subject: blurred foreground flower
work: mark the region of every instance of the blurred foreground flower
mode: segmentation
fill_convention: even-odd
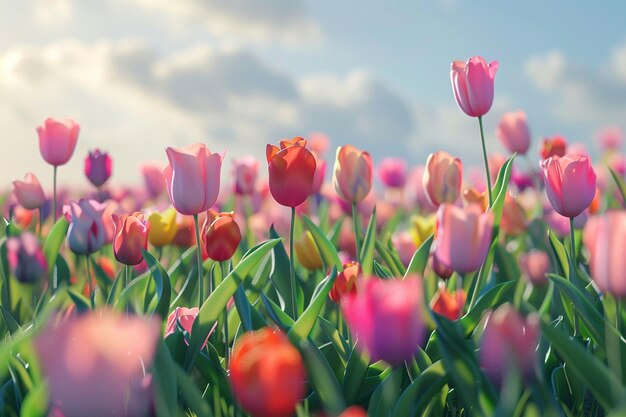
[[[29,232],[23,232],[19,237],[9,237],[6,242],[7,258],[10,270],[17,279],[19,281],[23,283],[32,283],[43,279],[47,271],[47,263],[36,236]]]
[[[27,173],[24,181],[14,180],[12,186],[14,195],[20,205],[29,210],[37,209],[42,207],[46,201],[46,199],[42,188],[36,176],[32,173]]]
[[[143,372],[150,366],[154,356],[161,327],[157,321],[120,314],[111,310],[89,312],[79,316],[71,317],[57,325],[50,325],[35,338],[35,348],[41,363],[43,372],[48,382],[50,405],[59,409],[65,417],[108,417],[113,416],[136,417],[148,416],[152,400],[151,377]]]
[[[288,338],[282,332],[269,328],[262,329],[244,334],[235,344],[230,364],[230,379],[235,398],[241,403],[242,407],[254,417],[288,417],[294,415],[296,405],[304,398],[306,386],[306,375],[302,357],[296,348],[292,346]]]

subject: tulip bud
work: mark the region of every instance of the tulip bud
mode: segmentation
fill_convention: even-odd
[[[24,232],[18,237],[9,237],[6,242],[7,258],[10,270],[19,282],[26,283],[33,283],[43,279],[47,271],[47,263],[39,244],[37,237],[29,232]]]
[[[410,227],[409,231],[412,237],[415,244],[418,248],[434,233],[435,227],[435,215],[421,216],[415,215],[410,218]]]
[[[547,274],[550,270],[550,260],[548,256],[545,252],[534,249],[520,256],[519,262],[524,275],[533,285],[545,285],[548,281]]]
[[[161,213],[155,212],[150,215],[148,219],[150,223],[150,229],[148,233],[148,239],[151,244],[158,247],[166,246],[171,243],[174,239],[178,230],[178,226],[176,222],[176,210],[171,207]]]
[[[126,214],[119,216],[113,213],[112,217],[115,225],[115,236],[113,242],[114,255],[117,261],[123,264],[131,266],[140,264],[143,259],[142,249],[147,249],[148,235],[150,227],[149,221],[145,221],[142,213],[136,212],[130,215]]]
[[[489,315],[480,343],[480,365],[498,386],[504,382],[507,370],[512,366],[516,366],[523,380],[529,382],[534,376],[534,370],[536,359],[536,350],[539,334],[539,319],[537,315],[531,315],[524,319],[510,304],[503,304]]]
[[[306,374],[302,358],[297,349],[291,345],[288,338],[281,332],[268,328],[263,328],[257,331],[245,333],[235,344],[230,363],[230,379],[235,398],[252,417],[289,417],[294,415],[296,405],[304,398],[306,386]]]
[[[225,213],[227,212],[218,213],[209,211],[203,227],[202,234],[204,249],[209,258],[215,261],[225,261],[231,258],[237,249],[241,240],[241,235],[239,227],[235,220],[234,212]]]
[[[170,147],[166,148],[169,164],[162,170],[166,181],[166,188],[172,204],[180,214],[193,215],[206,211],[214,205],[218,197],[220,185],[220,174],[223,154],[211,153],[207,145],[196,143],[180,149]]]
[[[181,327],[191,338],[191,336],[193,325],[199,313],[199,308],[197,307],[188,308],[182,307],[176,307],[172,313],[168,317],[164,337],[165,338],[174,333]],[[201,348],[204,349],[210,335],[216,327],[217,323],[216,323],[209,333]],[[187,338],[185,338],[185,343],[188,344]]]
[[[554,210],[563,216],[571,218],[575,217],[582,213],[592,203],[596,190],[596,176],[590,161],[588,157],[577,154],[569,154],[563,157],[554,156],[547,159],[541,163],[546,192],[549,200]]]
[[[306,230],[302,235],[300,239],[294,240],[294,251],[299,263],[306,268],[311,271],[321,268],[323,265],[322,259],[316,244],[310,231]]]
[[[432,302],[431,307],[434,312],[443,316],[452,321],[459,319],[462,315],[464,306],[466,301],[466,294],[463,288],[452,293],[449,293],[444,283],[440,282],[439,288],[438,292]]]
[[[602,215],[591,217],[584,228],[584,242],[590,254],[590,274],[600,291],[611,294],[616,297],[621,298],[626,297],[626,276],[624,272],[626,268],[626,256],[624,256],[624,248],[626,248],[626,210],[610,210]]]
[[[451,81],[455,99],[459,108],[469,116],[474,117],[481,117],[489,111],[492,105],[494,93],[494,81],[499,62],[495,61],[489,64],[481,57],[476,56],[471,58],[466,62],[458,61],[454,61],[451,66]]]
[[[385,158],[378,164],[378,177],[385,186],[392,188],[403,188],[406,182],[407,172],[406,162],[402,159],[398,158]]]
[[[28,210],[32,210],[40,208],[45,204],[46,200],[43,190],[36,176],[32,172],[25,175],[25,181],[21,181],[19,180],[13,181],[13,193],[19,204]]]
[[[94,151],[90,151],[86,159],[85,158],[84,172],[87,178],[94,186],[99,187],[105,183],[110,177],[112,173],[112,160],[107,152],[101,152],[98,148]]]
[[[266,148],[266,157],[268,162],[269,180],[270,191],[275,201],[281,205],[288,207],[295,207],[303,203],[311,193],[316,169],[316,163],[315,158],[311,152],[306,148],[306,140],[300,137],[296,137],[290,140],[280,140],[280,148],[273,145],[268,144]]]
[[[344,295],[349,294],[356,294],[357,288],[356,284],[360,271],[360,266],[358,262],[350,262],[343,265],[343,270],[338,275],[329,293],[329,297],[334,303],[339,304]]]
[[[249,195],[253,193],[255,189],[255,185],[258,174],[259,161],[254,156],[245,156],[233,161],[233,176],[235,180],[234,189],[235,193],[239,195]]]
[[[437,215],[437,230],[435,246],[436,255],[442,263],[459,273],[466,273],[475,271],[480,267],[486,258],[491,244],[492,232],[494,220],[493,212],[483,213],[479,206],[472,204],[467,207],[460,208],[450,204],[440,205]]]
[[[531,138],[528,127],[526,114],[520,110],[513,112],[505,113],[502,117],[498,126],[496,129],[496,135],[507,149],[512,153],[524,154],[529,150]]]
[[[101,204],[94,200],[81,199],[77,202],[74,201],[70,202],[68,210],[66,212],[66,217],[70,217],[70,224],[68,229],[67,240],[69,246],[72,251],[77,254],[82,255],[90,254],[100,249],[106,242],[106,229],[103,220],[103,214],[106,208],[106,204]]]
[[[358,340],[357,347],[368,352],[373,361],[383,360],[395,367],[402,365],[404,361],[412,357],[417,351],[424,338],[424,324],[422,315],[423,305],[423,292],[421,279],[417,277],[408,277],[404,279],[394,279],[382,280],[375,278],[364,279],[356,294],[345,295],[341,304],[343,314],[354,336]]]
[[[450,278],[455,271],[441,262],[438,257],[436,251],[433,251],[431,255],[431,267],[434,273],[441,279],[446,280]]]
[[[333,175],[333,183],[335,190],[341,199],[349,203],[358,203],[364,200],[371,190],[372,180],[372,161],[369,153],[358,149],[350,145],[345,145],[337,149],[336,157]]]
[[[567,148],[567,143],[564,137],[557,135],[550,138],[544,138],[541,146],[540,153],[543,161],[551,157],[556,156],[562,157],[565,156]]]
[[[423,175],[423,184],[426,195],[432,204],[436,206],[446,203],[454,203],[457,199],[459,195],[462,181],[463,166],[460,160],[443,151],[440,151],[429,155]]]
[[[71,157],[75,149],[80,128],[79,124],[70,119],[58,120],[47,118],[42,126],[38,126],[37,130],[39,137],[39,146],[42,157],[47,163],[56,167],[67,163]]]

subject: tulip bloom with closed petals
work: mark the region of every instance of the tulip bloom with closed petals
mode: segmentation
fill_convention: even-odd
[[[42,125],[37,128],[40,151],[43,158],[47,163],[55,167],[66,164],[71,157],[75,149],[80,128],[79,124],[70,119],[58,120],[51,118],[47,118]]]
[[[32,173],[27,173],[24,181],[14,180],[12,186],[14,195],[20,205],[29,210],[39,209],[43,206],[46,200],[43,190],[36,176]]]
[[[548,282],[547,274],[550,270],[551,266],[549,256],[543,251],[534,249],[526,253],[521,255],[519,260],[520,266],[525,277],[534,285],[542,285]]]
[[[47,262],[44,256],[38,240],[36,236],[29,232],[23,232],[19,237],[9,237],[6,242],[7,257],[9,269],[18,280],[23,283],[32,283],[41,280],[45,275],[47,271]]]
[[[288,338],[281,332],[267,327],[256,331],[246,333],[236,341],[230,363],[230,380],[235,398],[252,417],[289,417],[294,415],[296,406],[305,397],[306,383],[306,373],[302,357],[296,348],[292,346]]]
[[[559,135],[555,135],[555,136],[548,138],[543,139],[541,146],[540,153],[543,161],[553,156],[558,156],[560,157],[565,156],[567,149],[567,142],[564,137]]]
[[[280,148],[269,143],[266,148],[269,176],[269,187],[274,200],[281,205],[294,208],[304,202],[311,193],[316,169],[316,161],[314,156],[306,147],[306,140],[300,137],[296,137],[290,140],[280,140]]]
[[[378,165],[377,170],[380,181],[386,186],[392,188],[403,188],[406,182],[407,176],[407,169],[405,160],[398,158],[384,158]]]
[[[371,190],[373,169],[371,156],[368,152],[360,150],[350,145],[345,145],[337,149],[333,175],[333,183],[335,190],[341,199],[352,204],[359,203],[364,200]]]
[[[445,265],[462,274],[472,272],[478,269],[486,258],[491,244],[494,216],[492,212],[483,212],[479,206],[472,204],[463,208],[457,207],[451,204],[443,204],[439,209],[437,213],[436,254],[439,260]]]
[[[469,188],[463,191],[463,198],[467,204],[475,204],[479,206],[484,212],[488,210],[489,206],[488,196],[486,191],[481,192],[474,188]]]
[[[199,308],[195,307],[190,308],[180,307],[176,307],[172,313],[168,317],[164,335],[164,339],[170,335],[175,333],[181,327],[191,338],[191,334],[194,322],[199,313]],[[212,328],[202,346],[202,350],[205,347],[209,337],[218,324],[216,323]],[[187,339],[185,339],[185,344],[189,343]]]
[[[505,380],[507,371],[512,365],[516,366],[523,380],[529,382],[533,379],[536,360],[536,349],[538,342],[540,327],[538,316],[534,314],[524,318],[509,304],[503,304],[489,315],[480,343],[480,365],[497,385],[501,385]]]
[[[460,289],[452,293],[449,292],[444,284],[440,280],[439,290],[432,302],[431,307],[434,312],[443,316],[452,321],[459,319],[463,315],[463,310],[466,300],[466,294],[464,290]]]
[[[626,248],[626,210],[610,210],[602,215],[590,217],[584,229],[584,242],[590,254],[590,274],[600,291],[607,293],[619,298],[626,298],[626,256],[624,256],[624,248]]]
[[[112,160],[107,152],[102,152],[98,149],[92,151],[91,150],[85,160],[84,169],[85,176],[94,186],[99,187],[103,185],[108,180],[112,174]]]
[[[216,203],[220,186],[220,174],[223,154],[211,153],[207,145],[196,143],[179,149],[171,147],[166,148],[169,164],[162,170],[166,181],[166,188],[172,204],[180,214],[196,215],[207,210]]]
[[[555,211],[563,216],[570,218],[576,217],[589,207],[594,198],[596,190],[596,176],[590,161],[588,157],[578,154],[569,154],[562,157],[554,156],[544,160],[541,164],[546,191],[549,200],[551,205]]]
[[[408,277],[404,279],[393,279],[383,280],[376,278],[371,278],[360,281],[361,285],[357,290],[356,294],[345,295],[341,304],[343,314],[357,342],[357,347],[368,352],[373,361],[383,360],[395,367],[400,366],[417,352],[419,345],[423,342],[425,327],[423,320],[423,292],[421,279],[417,277]]]
[[[469,116],[474,117],[480,117],[487,113],[490,109],[493,101],[494,93],[494,81],[498,66],[498,62],[487,63],[482,57],[477,56],[470,58],[467,62],[459,61],[454,61],[451,65],[451,81],[455,99],[459,108]]]
[[[113,416],[128,417],[146,417],[151,414],[152,400],[151,376],[144,374],[144,370],[151,367],[160,334],[160,321],[125,315],[109,310],[93,311],[70,317],[56,325],[48,325],[35,339],[34,344],[44,376],[47,380],[50,406],[58,408],[64,417],[82,417],[86,416],[101,417]]]
[[[205,252],[211,260],[220,262],[230,259],[234,254],[238,247],[241,240],[241,233],[238,225],[236,221],[234,212],[226,212],[218,213],[209,211],[202,232],[202,238]]]
[[[143,261],[142,249],[147,249],[148,235],[150,228],[150,222],[145,220],[142,213],[136,212],[132,214],[124,214],[120,216],[113,214],[112,217],[115,224],[115,236],[113,242],[113,249],[116,260],[122,264],[131,266],[137,265]]]
[[[446,203],[453,203],[457,200],[461,188],[463,167],[459,158],[455,158],[443,151],[440,151],[429,155],[423,175],[423,185],[426,195],[432,204],[436,206]]]
[[[148,239],[151,244],[157,247],[165,246],[171,243],[174,239],[178,230],[178,226],[176,220],[176,210],[171,207],[161,213],[155,212],[150,215],[148,219],[150,223],[150,229],[148,233]]]
[[[78,202],[74,201],[70,202],[67,214],[69,218],[70,223],[67,236],[67,241],[70,248],[74,253],[81,255],[88,255],[100,249],[106,242],[106,230],[103,218],[103,214],[106,208],[106,204],[101,204],[94,200],[80,199]]]
[[[145,188],[153,199],[161,195],[166,190],[166,182],[164,177],[162,164],[159,162],[146,162],[139,167],[144,180]]]
[[[342,298],[347,294],[356,294],[357,288],[357,281],[360,271],[360,266],[358,262],[350,262],[343,265],[343,269],[337,276],[329,293],[329,297],[334,303],[339,304]]]
[[[254,193],[255,189],[255,185],[258,174],[259,161],[254,156],[245,156],[233,161],[234,190],[237,195],[250,195]]]
[[[504,146],[512,153],[524,154],[529,150],[531,139],[525,112],[518,110],[513,112],[505,113],[502,117],[496,129],[496,134]]]
[[[310,231],[306,230],[302,235],[300,239],[296,240],[294,243],[295,254],[300,264],[309,270],[313,271],[322,267],[323,265],[322,259],[316,244]]]

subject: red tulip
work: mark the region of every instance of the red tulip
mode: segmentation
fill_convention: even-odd
[[[596,176],[590,161],[588,157],[577,154],[569,154],[563,157],[554,156],[549,158],[541,163],[546,191],[550,203],[556,212],[566,217],[572,218],[577,216],[583,212],[590,205],[594,198],[596,190]]]
[[[179,149],[170,147],[166,148],[169,164],[162,170],[166,180],[166,188],[172,204],[181,214],[192,215],[206,211],[214,205],[218,197],[220,185],[220,173],[223,154],[211,153],[206,145],[198,143]]]
[[[39,137],[39,144],[41,155],[46,162],[56,167],[67,163],[71,157],[75,149],[80,128],[79,124],[71,119],[58,120],[51,118],[47,118],[42,126],[38,126],[37,130]]]
[[[466,62],[458,61],[454,61],[451,66],[451,80],[455,99],[459,108],[472,117],[480,117],[487,113],[490,109],[493,101],[494,91],[494,81],[498,66],[498,61],[488,64],[482,57],[476,56],[471,58]]]
[[[123,264],[132,266],[141,263],[143,259],[142,249],[147,249],[148,238],[148,234],[150,227],[149,221],[145,220],[142,213],[136,212],[130,215],[126,214],[119,216],[116,214],[111,214],[115,225],[115,235],[113,243],[114,254],[117,261]]]
[[[496,135],[507,149],[512,153],[525,154],[528,150],[530,146],[531,138],[527,122],[526,114],[520,110],[513,112],[505,113],[502,117],[499,124],[496,129]]]
[[[46,199],[42,188],[36,176],[32,173],[27,173],[24,181],[17,180],[13,182],[13,193],[19,204],[29,210],[37,209],[42,207],[46,201]]]
[[[311,193],[316,169],[316,163],[315,158],[311,152],[306,148],[306,140],[300,137],[296,137],[290,140],[280,140],[280,148],[270,144],[266,146],[266,155],[268,163],[270,191],[275,201],[284,206],[293,208],[303,203]]]
[[[225,261],[231,258],[237,249],[241,239],[241,233],[238,225],[236,221],[234,212],[224,212],[220,213],[209,211],[201,234],[204,246],[204,250],[210,259],[217,261]]]
[[[543,161],[553,156],[557,156],[561,157],[566,154],[567,147],[567,143],[564,137],[559,135],[555,135],[554,137],[548,138],[543,139],[541,148],[540,153]]]
[[[294,415],[296,406],[304,397],[306,386],[306,374],[301,355],[296,348],[292,346],[287,337],[281,332],[268,328],[263,328],[257,331],[245,333],[235,344],[230,363],[230,379],[235,397],[245,410],[254,417],[289,417]]]
[[[89,181],[95,186],[99,187],[105,183],[110,177],[112,173],[112,160],[107,152],[101,152],[98,148],[94,151],[90,151],[86,159],[85,158],[84,172]]]
[[[452,293],[448,291],[445,285],[441,282],[438,292],[432,302],[432,310],[452,321],[459,319],[462,315],[464,306],[466,301],[466,294],[463,288]]]
[[[370,192],[372,184],[372,160],[369,153],[358,149],[350,145],[345,145],[337,149],[336,157],[333,175],[333,184],[336,191],[340,198],[345,201],[351,203],[358,203],[364,200]]]

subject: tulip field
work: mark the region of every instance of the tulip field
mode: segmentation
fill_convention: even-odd
[[[216,417],[333,417],[492,416],[513,417],[626,416],[626,347],[623,299],[626,295],[626,158],[620,151],[622,135],[618,128],[605,128],[597,139],[599,157],[592,158],[584,147],[559,136],[533,140],[530,124],[522,110],[505,113],[494,132],[482,128],[492,106],[498,63],[474,57],[451,63],[451,93],[460,110],[475,121],[475,131],[460,139],[481,148],[484,162],[475,168],[464,164],[463,156],[441,151],[420,157],[422,166],[409,166],[405,160],[374,156],[348,142],[333,150],[323,134],[291,138],[267,138],[266,159],[229,154],[201,143],[164,149],[162,160],[137,166],[137,187],[110,187],[116,157],[99,148],[81,156],[73,153],[82,133],[78,120],[49,118],[33,130],[32,145],[49,166],[49,176],[36,178],[31,172],[0,189],[0,416],[107,417],[179,416]],[[71,158],[85,158],[84,174],[92,189],[79,193],[56,178]],[[498,155],[488,148],[498,139],[510,155]]]

